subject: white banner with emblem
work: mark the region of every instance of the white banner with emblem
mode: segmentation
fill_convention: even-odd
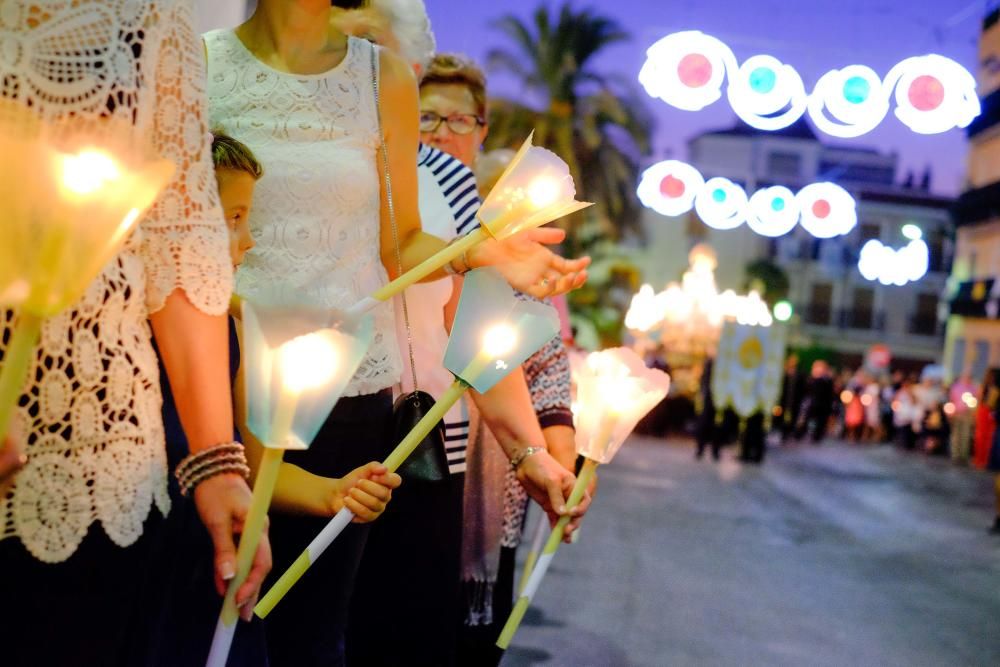
[[[768,416],[779,398],[787,334],[786,327],[776,324],[768,327],[744,325],[729,321],[724,324],[712,373],[712,395],[717,411],[731,407],[740,418],[746,418],[761,410]]]

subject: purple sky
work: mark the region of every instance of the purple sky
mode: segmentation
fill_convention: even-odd
[[[931,53],[948,56],[975,72],[977,38],[986,0],[590,0],[573,0],[573,5],[595,7],[618,20],[634,40],[608,49],[598,62],[601,71],[619,73],[636,82],[648,46],[669,33],[697,28],[727,43],[741,62],[755,53],[767,53],[798,69],[809,91],[822,73],[851,64],[867,64],[883,77],[893,65],[906,57]],[[933,190],[943,194],[957,194],[964,180],[966,143],[962,130],[931,136],[915,135],[890,113],[876,131],[852,140],[825,138],[828,142],[871,147],[900,153],[900,180],[908,168],[920,172],[928,163],[934,166]],[[440,51],[462,51],[481,61],[489,49],[507,41],[490,23],[507,12],[528,19],[541,0],[426,0]],[[700,112],[684,112],[642,93],[658,122],[654,144],[654,157],[686,158],[686,140],[701,131],[730,125],[736,120],[724,98]],[[505,77],[495,76],[491,82],[491,89],[506,96],[516,89]],[[561,1],[545,3],[552,7],[561,6]]]

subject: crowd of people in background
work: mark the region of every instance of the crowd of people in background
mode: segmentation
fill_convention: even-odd
[[[927,366],[919,373],[898,370],[875,372],[863,368],[835,370],[824,360],[813,361],[807,376],[799,371],[799,359],[793,355],[786,360],[780,400],[773,410],[776,436],[783,443],[810,441],[819,445],[828,436],[861,444],[894,443],[905,450],[922,452],[931,456],[949,457],[954,463],[1000,473],[1000,432],[996,427],[1000,411],[1000,369],[989,369],[978,384],[970,373],[964,373],[949,384],[945,382],[939,366]],[[999,473],[995,479],[997,503],[996,516],[990,532],[1000,535],[1000,477]]]

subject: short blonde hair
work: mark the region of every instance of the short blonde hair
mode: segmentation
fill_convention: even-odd
[[[487,114],[486,77],[484,72],[470,59],[463,55],[454,53],[438,53],[431,61],[420,83],[421,88],[428,85],[460,85],[466,87],[472,95],[477,109],[477,114],[485,121]]]
[[[211,148],[213,161],[215,168],[223,168],[246,172],[256,179],[260,179],[263,174],[263,167],[248,147],[244,144],[226,134],[219,131],[212,131],[213,140]]]

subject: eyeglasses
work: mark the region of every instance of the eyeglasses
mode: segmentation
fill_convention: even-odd
[[[426,132],[428,133],[436,131],[443,121],[446,124],[449,130],[456,135],[466,135],[472,132],[479,126],[484,124],[484,119],[473,114],[454,114],[444,117],[434,112],[428,111],[423,111],[420,115],[420,132]]]

